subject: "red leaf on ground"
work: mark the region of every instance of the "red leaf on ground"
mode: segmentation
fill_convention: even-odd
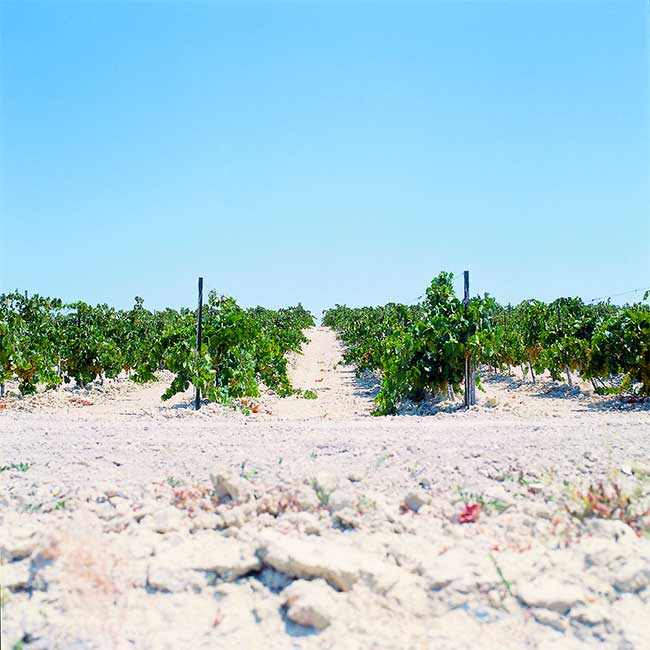
[[[0,404],[0,410],[3,410],[7,408],[7,405],[5,404]]]
[[[459,515],[459,519],[460,523],[471,523],[475,522],[479,520],[481,507],[479,503],[471,503],[465,505],[463,512]]]
[[[92,406],[93,404],[94,403],[80,398],[70,398],[69,402],[74,405],[79,406]]]

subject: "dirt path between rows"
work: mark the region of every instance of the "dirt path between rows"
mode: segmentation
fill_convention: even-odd
[[[405,405],[399,417],[372,417],[374,386],[355,377],[352,369],[340,364],[342,349],[332,330],[313,328],[303,354],[289,360],[294,386],[315,391],[317,399],[261,395],[251,416],[210,403],[193,412],[191,390],[163,404],[159,399],[170,378],[143,387],[121,380],[81,391],[68,388],[22,400],[9,397],[0,413],[0,551],[2,559],[2,647],[30,650],[132,648],[235,648],[285,650],[368,650],[509,648],[646,650],[650,645],[646,614],[650,605],[650,539],[640,534],[650,521],[650,439],[650,411],[642,405],[626,405],[547,381],[534,385],[515,377],[485,375],[478,406],[468,411],[451,404]],[[614,487],[629,499],[623,520],[585,515],[584,494],[602,480],[606,498],[615,498]]]
[[[369,415],[373,408],[373,389],[356,378],[353,368],[342,364],[343,348],[334,331],[328,328],[314,328],[307,331],[309,342],[303,349],[303,354],[292,356],[289,363],[289,375],[292,385],[296,388],[313,391],[317,395],[316,399],[299,398],[267,400],[265,402],[275,415],[280,418],[306,419],[315,418],[330,418],[341,419]]]

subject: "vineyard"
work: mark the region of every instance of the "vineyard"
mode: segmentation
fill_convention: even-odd
[[[192,385],[211,400],[226,404],[236,398],[259,396],[259,381],[282,396],[295,393],[287,378],[286,355],[290,352],[298,352],[306,339],[302,331],[314,324],[313,316],[300,305],[275,311],[263,308],[243,309],[231,298],[211,292],[203,309],[203,336],[200,351],[195,350],[197,312],[186,309],[151,312],[144,307],[142,298],[137,297],[131,310],[117,310],[106,305],[91,306],[81,301],[63,305],[62,300],[17,293],[0,295],[0,383],[18,377],[21,394],[35,393],[38,388],[53,389],[63,383],[75,382],[81,387],[97,379],[116,378],[123,373],[136,383],[155,381],[157,371],[169,370],[175,377],[161,398],[168,399]]]
[[[367,370],[381,376],[381,389],[377,397],[377,414],[394,414],[401,399],[408,397],[417,401],[440,393],[454,395],[463,380],[466,357],[472,358],[473,363],[509,373],[518,366],[535,381],[537,375],[547,371],[556,382],[564,378],[573,387],[572,372],[591,381],[596,393],[627,393],[631,395],[650,396],[650,306],[642,304],[620,307],[607,303],[585,304],[580,298],[560,298],[548,304],[537,300],[527,300],[516,306],[502,306],[489,296],[471,298],[465,306],[455,294],[452,285],[453,275],[443,272],[428,286],[424,299],[416,305],[390,304],[380,307],[350,308],[338,305],[325,313],[323,324],[337,330],[348,349],[345,360],[356,365],[359,374]]]
[[[382,650],[506,648],[513,638],[531,650],[565,649],[646,650],[650,645],[646,615],[650,599],[650,309],[645,302],[622,306],[566,298],[502,306],[489,296],[457,297],[452,274],[440,273],[417,303],[354,308],[338,305],[326,311],[320,327],[301,305],[284,309],[243,308],[232,298],[210,293],[201,309],[148,310],[140,297],[127,310],[16,293],[0,296],[0,367],[7,394],[0,402],[0,592],[2,646],[12,650],[232,648]],[[460,396],[468,367],[474,370],[477,405],[464,409]],[[204,399],[196,410],[196,388]]]
[[[619,307],[606,302],[584,303],[580,298],[560,298],[550,303],[529,299],[515,306],[503,306],[487,295],[470,298],[465,305],[454,293],[452,273],[442,273],[432,281],[420,303],[412,305],[390,303],[380,307],[351,308],[338,305],[324,312],[323,325],[335,329],[346,347],[345,361],[354,365],[358,374],[368,371],[381,378],[375,415],[394,414],[404,398],[418,401],[443,395],[453,398],[464,380],[465,361],[469,358],[475,367],[509,373],[516,366],[535,383],[536,377],[547,371],[553,379],[573,385],[573,374],[590,381],[597,394],[650,395],[650,305],[641,303]],[[72,382],[82,387],[90,382],[125,375],[138,384],[156,380],[156,371],[169,370],[175,377],[161,397],[165,400],[193,386],[212,401],[227,404],[238,398],[259,396],[260,382],[283,397],[297,393],[287,377],[287,353],[298,353],[307,341],[303,331],[314,325],[314,317],[300,305],[275,311],[259,307],[243,310],[234,299],[211,292],[203,311],[203,336],[200,350],[196,351],[197,310],[149,311],[139,296],[130,310],[117,310],[106,305],[92,306],[83,302],[64,304],[59,299],[16,293],[0,295],[0,383],[16,378],[22,395]],[[480,371],[475,378],[480,389]]]

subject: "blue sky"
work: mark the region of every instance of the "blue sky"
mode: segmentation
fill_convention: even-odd
[[[244,305],[279,306],[301,301],[316,312],[337,302],[353,305],[415,300],[438,270],[471,271],[472,291],[487,291],[503,302],[577,294],[587,299],[650,285],[648,1],[640,0],[381,2],[38,2],[0,1],[0,292],[19,288],[55,296],[127,306],[138,293],[149,307],[193,305],[197,275],[203,274],[207,287],[233,295]]]

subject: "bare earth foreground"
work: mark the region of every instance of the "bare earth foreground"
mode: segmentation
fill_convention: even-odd
[[[190,410],[190,393],[170,403],[159,402],[167,379],[141,388],[121,379],[86,391],[65,389],[24,399],[9,398],[0,414],[0,506],[2,569],[2,647],[8,649],[210,648],[235,649],[431,649],[522,648],[647,650],[650,646],[650,539],[607,515],[579,518],[570,514],[585,508],[576,495],[601,481],[609,495],[615,483],[631,501],[626,515],[639,531],[650,522],[642,513],[650,507],[650,412],[646,405],[624,405],[583,392],[568,393],[552,382],[533,384],[502,376],[485,377],[479,406],[468,411],[443,404],[386,418],[369,417],[375,385],[355,379],[352,369],[338,365],[342,350],[332,331],[316,327],[303,354],[291,362],[294,386],[316,391],[318,399],[264,397],[251,404],[251,415],[207,403],[198,413]]]

